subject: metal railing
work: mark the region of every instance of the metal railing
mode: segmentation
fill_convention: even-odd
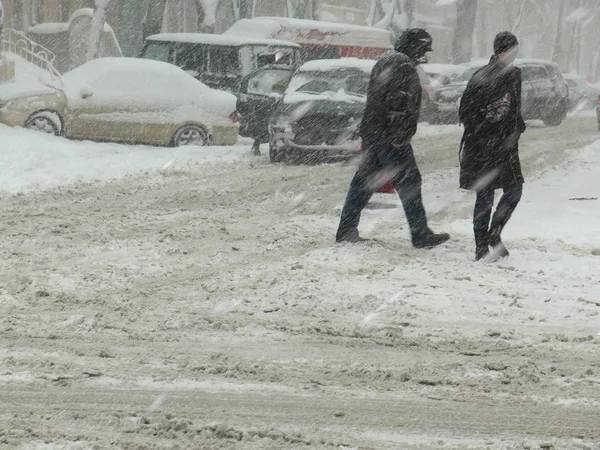
[[[42,69],[48,71],[52,79],[60,77],[60,73],[53,65],[56,55],[46,48],[27,37],[23,32],[12,29],[2,29],[1,42],[0,50],[14,53],[29,62],[36,65]]]

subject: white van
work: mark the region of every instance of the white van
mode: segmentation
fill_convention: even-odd
[[[156,60],[171,63],[185,70],[212,88],[236,92],[242,78],[257,68],[272,64],[293,65],[298,63],[300,45],[292,42],[267,39],[197,33],[166,33],[147,37],[140,58]]]

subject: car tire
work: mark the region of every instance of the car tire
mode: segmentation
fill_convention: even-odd
[[[61,123],[56,122],[61,120],[57,112],[49,111],[41,111],[31,115],[25,122],[24,128],[48,134],[52,134],[60,137],[62,128]]]
[[[188,124],[179,128],[174,134],[171,141],[172,146],[177,147],[186,146],[188,145],[205,146],[210,144],[209,136],[205,129],[198,125],[194,124]]]

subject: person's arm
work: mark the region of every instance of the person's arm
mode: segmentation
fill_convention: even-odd
[[[461,98],[459,109],[459,122],[464,125],[466,129],[473,129],[480,126],[485,120],[485,113],[483,110],[483,93],[481,84],[479,83],[479,79],[474,76],[469,82]]]
[[[524,133],[526,129],[526,125],[522,115],[521,107],[522,103],[522,80],[521,71],[518,67],[516,70],[516,74],[515,87],[517,99],[517,128],[520,133]]]
[[[418,123],[421,104],[421,92],[422,90],[418,74],[414,66],[409,62],[402,62],[395,67],[389,87],[389,93],[387,102],[389,106],[388,115],[388,126],[392,135],[392,144],[399,146],[404,145],[409,142],[416,132]]]

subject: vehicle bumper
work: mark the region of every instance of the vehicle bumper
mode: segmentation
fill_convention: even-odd
[[[359,154],[360,150],[360,140],[348,141],[339,145],[301,145],[294,143],[290,138],[274,137],[271,141],[271,145],[275,147],[284,157],[290,157],[295,160],[299,160],[302,162],[325,161],[330,162],[347,160]]]
[[[235,145],[238,140],[238,133],[239,129],[238,125],[220,125],[218,126],[213,126],[211,130],[212,140],[212,144],[220,146]]]

